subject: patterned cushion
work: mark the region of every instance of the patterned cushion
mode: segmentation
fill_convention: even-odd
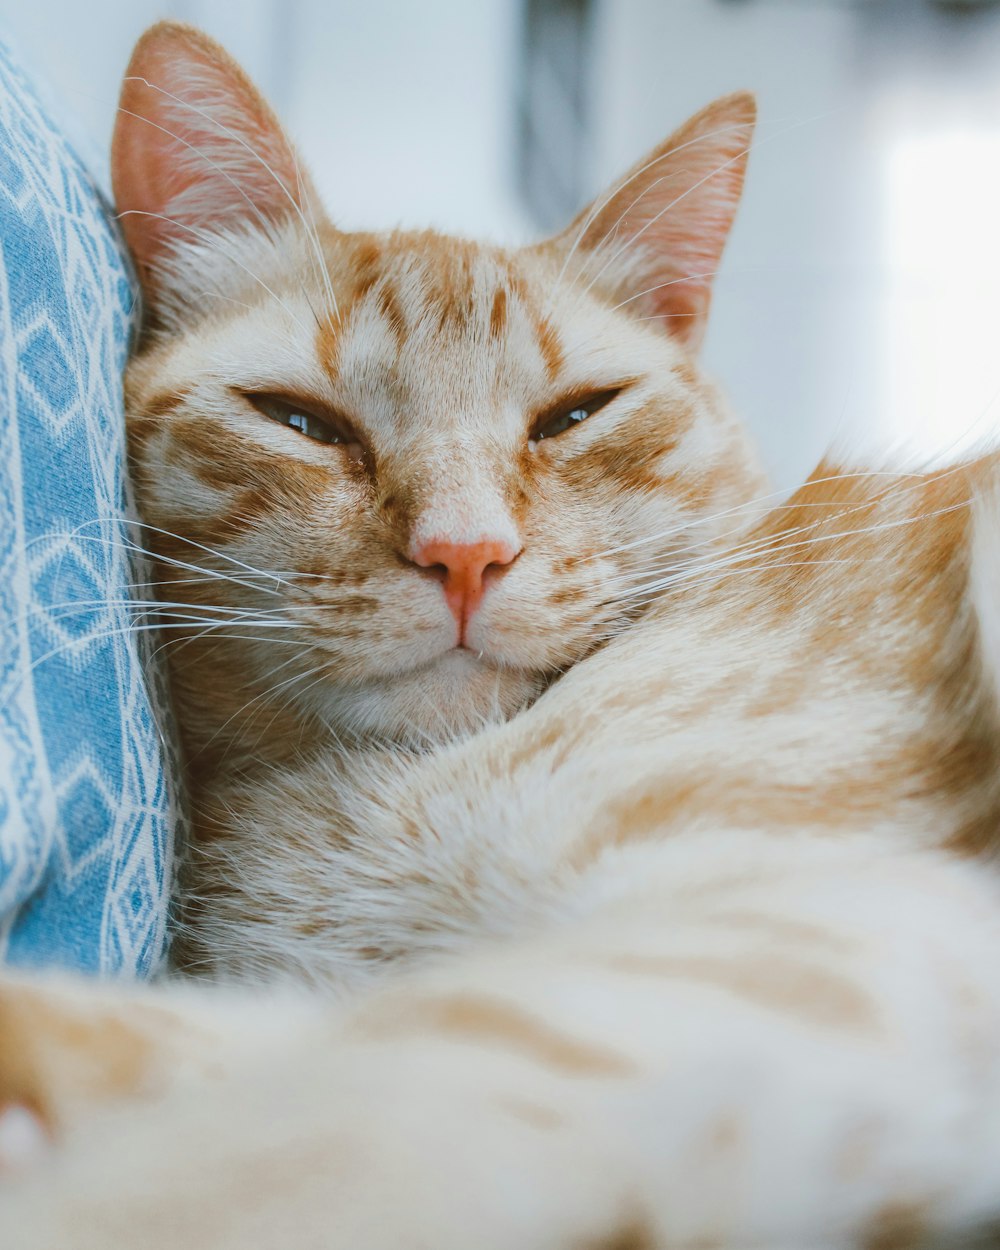
[[[134,551],[138,533],[121,520],[128,510],[123,468],[123,410],[121,376],[136,298],[116,228],[89,175],[56,127],[9,47],[0,40],[0,957],[21,965],[54,965],[109,974],[147,975],[163,958],[175,807],[148,673],[147,634],[135,629],[128,603],[130,585],[144,581]]]

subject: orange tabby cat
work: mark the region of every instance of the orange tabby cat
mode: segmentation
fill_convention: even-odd
[[[695,538],[702,549],[737,523],[731,511],[760,492],[761,480],[742,430],[698,371],[693,355],[704,329],[711,283],[739,198],[755,110],[746,94],[722,99],[693,119],[553,241],[514,251],[431,233],[344,234],[327,222],[285,136],[254,88],[221,49],[194,30],[169,24],[155,27],[138,43],[126,79],[112,153],[116,198],[144,288],[146,333],[128,371],[127,401],[133,470],[174,638],[168,654],[195,804],[196,840],[186,887],[214,923],[204,895],[234,886],[240,874],[209,875],[200,848],[233,832],[218,795],[231,778],[364,740],[422,745],[510,714],[640,614],[637,578],[676,557]],[[183,958],[222,973],[230,947],[247,956],[245,934],[201,940],[191,924]]]
[[[1000,815],[1000,464],[994,457],[926,476],[823,469],[787,504],[749,525],[755,481],[738,431],[705,390],[691,360],[742,169],[749,105],[742,96],[713,107],[559,241],[515,254],[418,235],[360,240],[311,223],[317,209],[271,116],[239,72],[203,37],[168,25],[139,44],[126,109],[116,140],[116,181],[150,303],[148,337],[128,379],[135,462],[182,643],[171,650],[200,820],[188,962],[223,975],[319,982],[323,994],[181,986],[132,992],[0,984],[0,1222],[5,1250],[149,1249],[542,1250],[954,1245],[996,1229],[1000,1211],[1000,884],[991,863]],[[270,635],[290,638],[291,656],[276,660]]]
[[[190,759],[203,776],[265,755],[275,762],[301,749],[304,718],[311,732],[421,741],[512,711],[636,614],[621,592],[631,575],[686,545],[682,525],[747,501],[761,486],[742,431],[698,372],[692,354],[703,332],[712,278],[738,201],[755,110],[750,96],[733,95],[702,112],[553,241],[513,251],[427,232],[345,235],[326,221],[281,129],[243,74],[216,45],[187,28],[165,24],[140,40],[129,69],[113,149],[115,191],[126,234],[145,287],[147,333],[128,373],[129,432],[144,515],[161,556],[166,595],[209,624],[215,611],[250,637],[216,645],[214,635],[173,649],[174,677]]]

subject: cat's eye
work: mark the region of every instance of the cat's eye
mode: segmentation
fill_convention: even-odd
[[[561,403],[554,409],[548,409],[536,422],[530,435],[531,442],[553,438],[580,424],[608,404],[621,393],[623,387],[616,387]]]
[[[289,398],[250,392],[245,397],[265,416],[279,424],[285,425],[312,440],[326,444],[343,444],[349,448],[358,446],[356,437],[350,432],[342,421],[330,414],[321,414],[311,407]]]

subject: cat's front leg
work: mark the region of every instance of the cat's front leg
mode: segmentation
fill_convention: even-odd
[[[316,1009],[299,997],[271,995],[265,1011],[251,998],[190,987],[110,985],[50,975],[33,979],[8,973],[0,978],[0,1176],[33,1164],[41,1153],[85,1149],[95,1127],[112,1111],[137,1108],[155,1118],[158,1109],[187,1089],[211,1088],[270,1053],[270,1047],[282,1048]]]
[[[950,1246],[1000,1217],[1000,998],[994,969],[1000,944],[1000,892],[984,869],[928,854],[905,854],[871,841],[768,838],[737,830],[634,851],[599,907],[547,934],[463,956],[386,985],[328,1032],[303,1040],[282,1069],[210,1115],[232,1138],[215,1137],[212,1171],[282,1179],[257,1190],[255,1211],[229,1213],[246,1246],[277,1248],[260,1230],[281,1227],[303,1247],[331,1250],[611,1250],[717,1246],[726,1250],[836,1250],[875,1245]]]
[[[0,1113],[16,1107],[31,1112],[49,1134],[56,1135],[77,1120],[111,1103],[154,1095],[172,1080],[185,1055],[195,1065],[203,1056],[201,1031],[168,1003],[142,991],[127,991],[50,975],[33,981],[7,974],[0,982]]]
[[[885,1244],[948,1246],[1000,1219],[1000,1000],[995,971],[1000,935],[999,891],[983,868],[861,844],[704,833],[704,865],[680,873],[673,846],[644,850],[630,888],[557,932],[449,961],[386,985],[342,1015],[320,1009],[283,1031],[281,1045],[248,1053],[246,1037],[265,1036],[282,1014],[279,999],[253,999],[216,1050],[223,1077],[174,1088],[157,1101],[121,1104],[82,1136],[68,1135],[53,1170],[0,1199],[5,1249],[142,1250],[402,1250],[608,1250],[612,1247],[834,1250]]]

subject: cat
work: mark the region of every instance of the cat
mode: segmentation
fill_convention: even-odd
[[[202,852],[232,834],[218,797],[233,777],[284,767],[305,751],[321,754],[381,743],[420,749],[514,713],[575,663],[631,624],[643,610],[642,575],[688,548],[691,522],[702,550],[746,519],[741,508],[762,492],[763,479],[745,433],[696,366],[713,280],[740,195],[756,109],[747,93],[723,98],[699,113],[551,241],[510,250],[424,232],[345,234],[328,223],[281,127],[243,73],[218,46],[190,28],[164,23],[140,40],[126,75],[111,155],[116,201],[144,291],[144,334],[128,368],[126,391],[131,467],[157,571],[172,681],[195,813],[195,837],[183,891],[191,901],[175,961],[222,975],[225,949],[245,950],[244,938],[201,940],[201,918],[219,919],[207,897],[239,879],[216,880]]]
[[[509,250],[424,232],[342,234],[325,220],[287,139],[254,88],[220,48],[193,30],[166,23],[140,40],[127,75],[113,145],[113,182],[122,224],[144,288],[146,331],[128,370],[126,399],[133,471],[167,599],[177,598],[180,624],[217,613],[252,636],[216,646],[217,628],[172,650],[173,674],[191,766],[204,773],[299,751],[304,720],[312,733],[424,743],[508,714],[635,616],[637,597],[621,591],[646,565],[668,559],[686,522],[705,517],[698,539],[712,541],[711,517],[755,497],[763,482],[744,431],[697,369],[693,353],[704,331],[712,279],[738,202],[754,118],[753,98],[742,93],[719,101],[692,119],[553,241]],[[274,682],[276,623],[290,621],[294,648]]]
[[[208,654],[173,663],[202,828],[195,849],[200,898],[189,969],[225,979],[293,981],[264,991],[189,984],[132,991],[0,981],[0,1152],[12,1174],[0,1192],[4,1247],[296,1247],[575,1248],[917,1246],[994,1233],[1000,1208],[1000,994],[993,969],[1000,930],[1000,888],[992,862],[1000,813],[998,458],[919,475],[825,464],[795,496],[760,519],[755,471],[738,427],[705,393],[692,359],[709,298],[668,274],[706,272],[640,245],[632,199],[599,202],[551,255],[532,250],[546,307],[566,299],[556,332],[564,358],[620,362],[631,334],[649,387],[666,388],[650,404],[655,430],[622,404],[640,381],[622,372],[589,376],[588,400],[628,382],[601,409],[573,396],[520,421],[520,467],[545,454],[546,473],[596,459],[568,557],[619,556],[583,600],[590,624],[578,635],[539,591],[546,646],[511,661],[501,597],[544,530],[539,510],[504,537],[500,462],[472,456],[468,413],[435,413],[435,431],[450,434],[462,472],[447,480],[447,440],[431,473],[396,406],[392,417],[420,482],[476,487],[442,526],[483,575],[522,542],[484,593],[465,554],[445,550],[432,576],[396,545],[397,576],[438,611],[437,643],[394,684],[379,677],[380,621],[415,632],[421,603],[394,603],[386,530],[360,524],[376,494],[357,417],[292,395],[271,361],[308,361],[297,336],[313,309],[281,280],[295,249],[275,185],[294,193],[307,224],[317,209],[270,114],[220,50],[186,29],[167,25],[139,43],[125,112],[151,116],[143,79],[187,100],[195,88],[226,131],[184,132],[192,163],[155,153],[189,113],[154,114],[154,160],[129,125],[115,137],[116,184],[148,299],[146,336],[128,379],[133,461],[185,652],[198,651],[184,617],[225,607],[217,673]],[[347,604],[373,631],[336,652],[357,686],[332,673],[315,699],[257,728],[227,692],[230,678],[259,689],[272,658],[253,631],[298,612],[296,578],[337,582],[365,564],[378,559],[377,609]],[[607,232],[628,239],[627,272],[605,303],[649,299],[659,277],[672,302],[632,320],[581,289],[609,259]],[[391,259],[437,256],[453,287],[494,251],[392,235]],[[717,151],[681,201],[674,195],[641,221],[695,247],[680,210],[723,163]],[[504,298],[511,344],[544,371],[540,331],[515,330],[513,308],[536,292],[530,267]],[[317,226],[334,296],[357,280],[344,238]],[[215,310],[216,295],[241,301],[273,339]],[[414,328],[400,294],[381,341]],[[269,222],[241,222],[230,176]],[[574,584],[573,563],[537,576],[535,588]],[[678,458],[677,472],[641,482],[638,467]],[[465,379],[459,347],[441,357],[449,382]],[[161,217],[185,221],[198,243],[181,243]],[[469,293],[466,326],[495,308]],[[681,410],[698,419],[662,442]],[[196,172],[207,157],[219,178],[207,188]],[[565,348],[575,316],[585,319],[573,353]],[[311,301],[325,308],[319,259]],[[196,281],[215,294],[192,311]],[[452,344],[439,313],[435,351]],[[430,348],[411,374],[433,376]],[[296,564],[308,547],[327,565]]]

